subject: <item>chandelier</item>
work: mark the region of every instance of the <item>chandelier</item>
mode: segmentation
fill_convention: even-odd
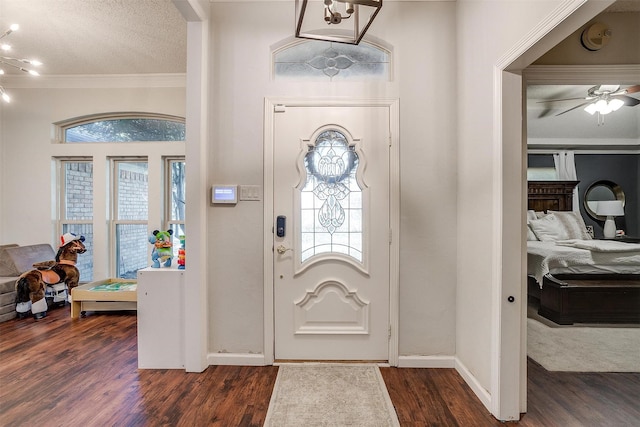
[[[369,28],[382,6],[382,0],[323,0],[317,1],[295,0],[296,28],[295,37],[343,43],[358,45],[365,33]]]
[[[34,60],[22,59],[13,57],[5,56],[4,55],[11,51],[11,46],[5,43],[0,43],[0,66],[2,65],[15,68],[21,71],[36,76],[40,75],[36,70],[24,68],[24,66],[32,65],[33,66],[37,66],[41,65],[41,62]],[[20,28],[18,24],[14,24],[0,36],[0,40],[1,40]],[[7,93],[2,85],[0,83],[0,97],[7,103],[11,101],[10,97]],[[0,67],[0,76],[5,74],[4,70]]]

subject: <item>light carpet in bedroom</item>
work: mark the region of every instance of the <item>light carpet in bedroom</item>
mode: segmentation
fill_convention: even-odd
[[[268,427],[319,426],[366,426],[377,427],[400,426],[381,374],[377,366],[372,364],[326,364],[303,363],[280,365],[264,426]]]
[[[594,327],[584,328],[580,327],[572,328],[551,328],[533,319],[527,319],[528,328],[527,333],[527,353],[529,357],[550,371],[597,372],[640,372],[640,328],[600,328]]]

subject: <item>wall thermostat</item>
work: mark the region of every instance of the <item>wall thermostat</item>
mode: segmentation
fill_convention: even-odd
[[[211,190],[212,204],[237,204],[238,198],[237,185],[214,185]]]

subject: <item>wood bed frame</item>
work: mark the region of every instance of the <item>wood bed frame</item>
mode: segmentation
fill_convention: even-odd
[[[72,298],[71,309],[71,319],[77,319],[81,314],[83,318],[87,311],[114,311],[137,310],[137,290],[101,291],[90,290],[97,286],[106,284],[119,283],[137,284],[137,280],[127,279],[107,279],[105,280],[97,281],[84,284],[72,289],[71,294]]]
[[[543,278],[542,290],[534,277],[527,276],[528,299],[539,304],[538,314],[559,324],[588,323],[640,323],[640,274],[599,274],[595,275],[581,274],[548,274]],[[538,211],[572,211],[573,190],[579,181],[528,181],[528,209]]]

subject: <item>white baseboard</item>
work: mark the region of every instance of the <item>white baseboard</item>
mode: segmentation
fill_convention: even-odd
[[[478,397],[485,407],[490,411],[491,399],[491,394],[479,383],[475,377],[457,357],[453,356],[400,356],[398,362],[398,368],[454,368],[460,375],[467,384]]]
[[[455,361],[454,356],[419,356],[399,356],[398,361],[398,368],[455,368]]]
[[[457,357],[453,356],[400,356],[398,362],[398,368],[454,368],[461,376],[467,384],[478,397],[485,407],[490,408],[491,404],[491,394],[479,383],[475,377]],[[207,356],[208,365],[266,366],[264,354],[236,353],[209,353]]]
[[[265,366],[265,358],[263,354],[237,353],[209,353],[207,356],[207,361],[209,365],[225,365],[248,366]]]
[[[455,367],[456,371],[457,371],[488,410],[491,411],[491,396],[489,392],[480,384],[476,378],[456,356],[455,359]]]

